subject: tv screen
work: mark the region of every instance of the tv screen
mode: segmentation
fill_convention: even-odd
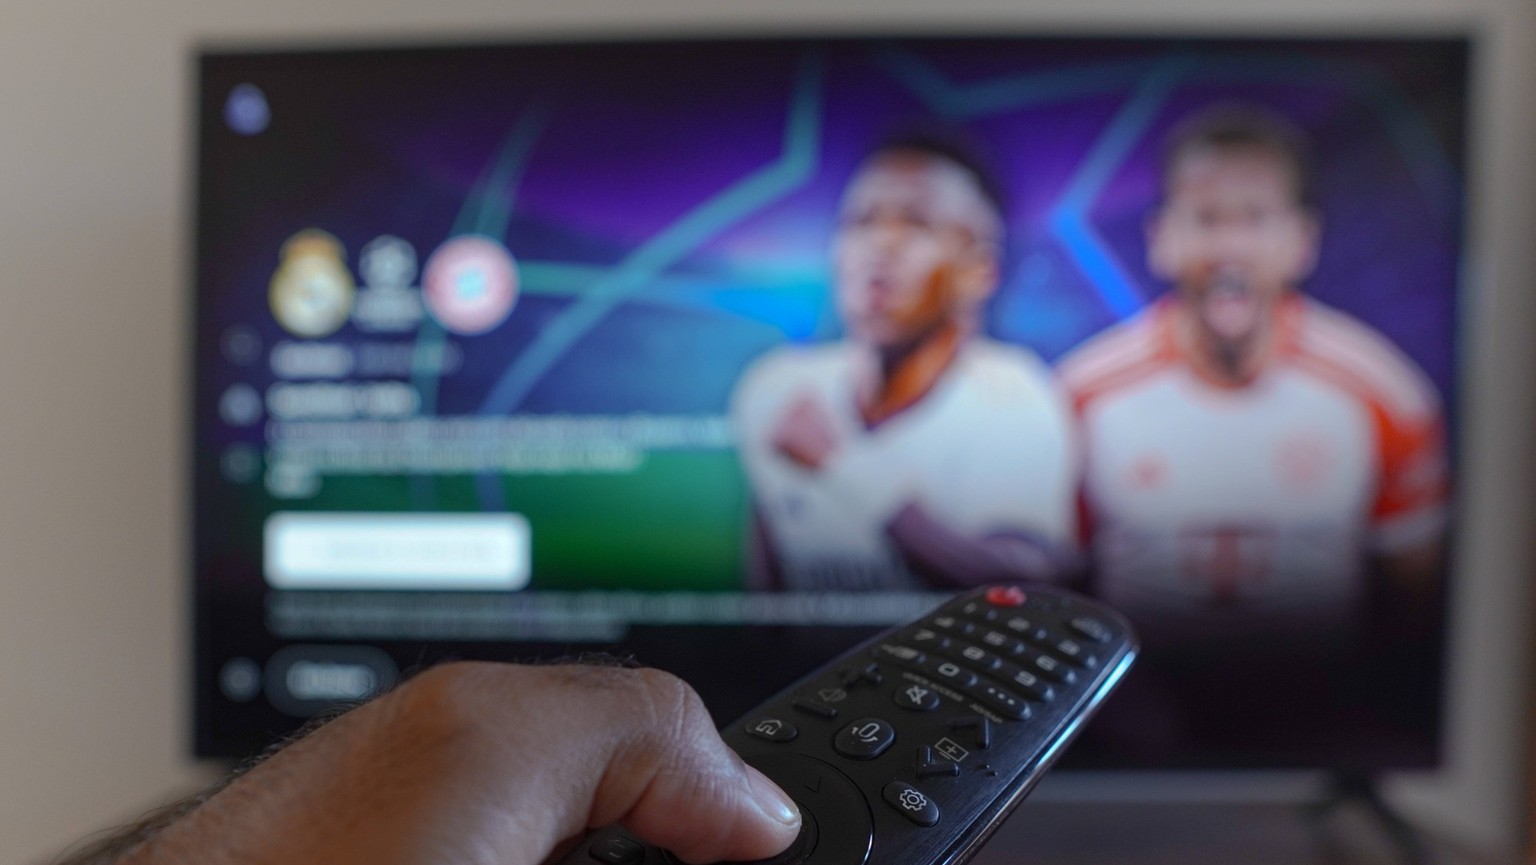
[[[423,665],[448,658],[533,659],[607,650],[682,674],[725,723],[851,643],[977,583],[1051,581],[1107,599],[1139,626],[1144,658],[1070,757],[1077,766],[1373,769],[1434,765],[1438,754],[1451,504],[1469,43],[1447,39],[1121,39],[975,35],[962,37],[539,42],[401,49],[211,50],[200,55],[195,287],[194,500],[196,751],[221,757],[250,753],[327,706],[373,694]]]

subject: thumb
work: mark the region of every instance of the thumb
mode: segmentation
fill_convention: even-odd
[[[636,725],[625,742],[615,749],[593,799],[592,824],[619,823],[647,842],[663,847],[685,862],[696,863],[770,858],[786,849],[797,836],[802,821],[797,806],[777,785],[748,765],[722,741],[698,695],[682,681],[661,671],[643,670],[648,700],[647,722]]]

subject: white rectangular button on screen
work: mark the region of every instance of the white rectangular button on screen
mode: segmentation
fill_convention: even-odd
[[[267,582],[275,588],[310,589],[435,590],[519,590],[529,585],[531,559],[530,528],[527,519],[517,514],[409,514],[281,512],[267,518],[264,536],[264,570]]]

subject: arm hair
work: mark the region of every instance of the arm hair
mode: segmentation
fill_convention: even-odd
[[[141,850],[166,829],[195,810],[243,776],[294,743],[307,737],[337,718],[370,701],[382,697],[382,693],[364,701],[338,705],[313,717],[294,733],[276,742],[206,789],[186,798],[149,811],[130,824],[100,832],[73,845],[51,861],[48,865],[114,865],[125,860],[128,855]],[[639,666],[633,657],[596,653],[584,653],[578,656],[533,662],[540,664],[565,664],[635,668]]]
[[[310,720],[297,731],[273,744],[207,788],[189,797],[151,810],[130,824],[100,832],[75,844],[51,861],[50,865],[113,865],[152,840],[161,832],[196,809],[244,775],[291,744],[304,738],[362,703],[341,705],[321,713]]]

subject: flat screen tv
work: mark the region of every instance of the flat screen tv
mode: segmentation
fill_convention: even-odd
[[[995,33],[912,37],[534,41],[476,46],[217,49],[199,54],[193,337],[195,751],[212,757],[250,754],[328,705],[365,697],[440,659],[546,659],[604,650],[682,674],[724,723],[851,643],[974,583],[1052,581],[1107,599],[1140,627],[1144,658],[1069,758],[1077,767],[1375,770],[1436,765],[1442,736],[1448,545],[1452,542],[1469,46],[1465,38],[1072,38]]]

